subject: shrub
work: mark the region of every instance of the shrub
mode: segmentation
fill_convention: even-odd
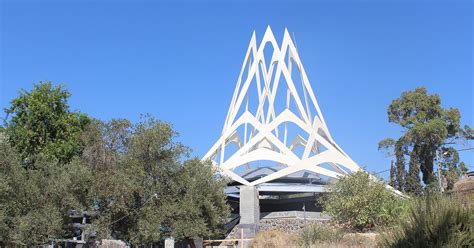
[[[391,229],[387,229],[384,234],[381,246],[386,247],[474,247],[474,229],[473,225],[474,221],[474,212],[472,208],[464,208],[459,200],[453,197],[436,195],[429,195],[423,198],[415,199],[409,210],[408,216]]]
[[[325,226],[317,225],[313,225],[305,228],[299,233],[298,239],[298,243],[300,247],[326,247],[330,248],[361,247],[367,248],[372,247],[377,247],[377,243],[375,240],[377,235],[372,233],[373,234],[367,234],[345,233],[344,229],[337,228],[333,228]]]
[[[300,245],[304,247],[309,247],[312,245],[320,243],[336,243],[342,240],[344,235],[343,231],[339,229],[335,229],[320,225],[312,225],[303,229],[299,234],[298,240]]]
[[[390,226],[395,224],[399,219],[403,219],[408,213],[409,209],[409,201],[405,199],[393,198],[383,204],[377,217],[376,224],[380,227]]]
[[[351,233],[345,235],[341,245],[339,246],[342,247],[347,247],[354,248],[358,247],[369,248],[373,248],[378,247],[377,241],[379,237],[379,235],[374,233]]]
[[[252,240],[249,245],[249,248],[277,248],[296,247],[296,239],[294,235],[287,234],[277,230],[271,230],[267,231],[259,232]]]
[[[372,228],[376,225],[383,226],[393,223],[404,211],[404,204],[403,200],[396,196],[386,188],[386,184],[381,181],[373,180],[370,175],[362,171],[359,171],[341,178],[333,186],[330,193],[324,198],[322,202],[326,212],[332,216],[332,220],[347,227],[359,230],[366,228]]]

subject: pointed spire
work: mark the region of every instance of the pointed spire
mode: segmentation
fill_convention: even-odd
[[[211,159],[222,168],[223,172],[237,182],[249,185],[255,185],[277,179],[299,171],[308,171],[334,178],[346,173],[341,166],[350,171],[356,171],[361,169],[332,139],[323,117],[289,32],[285,27],[282,44],[278,45],[270,26],[267,27],[259,47],[257,48],[256,35],[254,30],[242,67],[231,102],[226,120],[220,137],[203,159]],[[251,182],[234,171],[239,166],[248,165],[260,161],[273,161],[278,171]],[[268,42],[274,49],[271,60],[271,64],[268,68],[264,65],[265,57],[263,49]],[[288,104],[282,109],[275,108],[278,104],[276,97],[278,92],[283,93],[292,104]],[[293,82],[291,70],[298,70],[301,77],[301,85]],[[300,146],[304,147],[304,154],[296,153],[295,149]],[[256,109],[249,109],[249,101],[257,104]],[[284,62],[287,50],[289,49],[289,60]],[[238,149],[228,149],[230,144],[235,144]],[[328,164],[333,170],[321,167],[322,164]],[[290,57],[296,65],[293,69],[291,64]],[[294,136],[288,137],[289,133],[295,132]],[[256,96],[249,100],[250,95]],[[248,73],[244,74],[247,69]]]

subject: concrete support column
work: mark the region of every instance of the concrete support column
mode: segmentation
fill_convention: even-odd
[[[243,234],[244,238],[253,238],[258,231],[258,224],[260,219],[259,194],[258,189],[253,186],[240,186],[240,219],[239,228],[243,229]]]
[[[165,241],[165,248],[174,248],[175,241],[173,237],[168,237],[170,238],[166,238]]]
[[[194,241],[196,248],[203,248],[203,238],[198,238],[194,239]]]

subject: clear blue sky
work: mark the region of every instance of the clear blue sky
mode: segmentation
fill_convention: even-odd
[[[268,24],[280,40],[286,27],[295,35],[300,55],[332,135],[343,149],[357,162],[371,171],[380,171],[389,168],[389,159],[377,150],[378,141],[389,136],[397,138],[401,130],[393,124],[388,123],[386,111],[390,101],[405,91],[423,85],[432,93],[440,94],[445,107],[458,107],[462,114],[462,123],[473,126],[473,1],[336,1],[296,2],[250,1],[221,4],[217,1],[201,3],[183,2],[175,4],[146,1],[3,1],[1,5],[0,94],[0,107],[5,108],[20,88],[31,89],[33,83],[43,80],[66,84],[73,95],[70,102],[72,108],[101,119],[128,118],[136,121],[141,113],[150,113],[160,119],[171,122],[181,135],[180,140],[192,148],[196,156],[203,156],[219,136],[242,62],[253,30],[261,37]],[[474,169],[474,152],[462,152],[462,158]]]

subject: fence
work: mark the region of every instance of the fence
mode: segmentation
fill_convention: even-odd
[[[222,243],[227,244],[225,243],[232,245],[232,247],[238,248],[236,247],[243,248],[244,246],[244,242],[249,242],[253,239],[245,238],[244,239],[243,230],[242,228],[240,231],[240,238],[236,239],[219,239],[207,240],[203,240],[203,246],[206,247],[215,247],[212,245],[218,243],[220,247]]]

